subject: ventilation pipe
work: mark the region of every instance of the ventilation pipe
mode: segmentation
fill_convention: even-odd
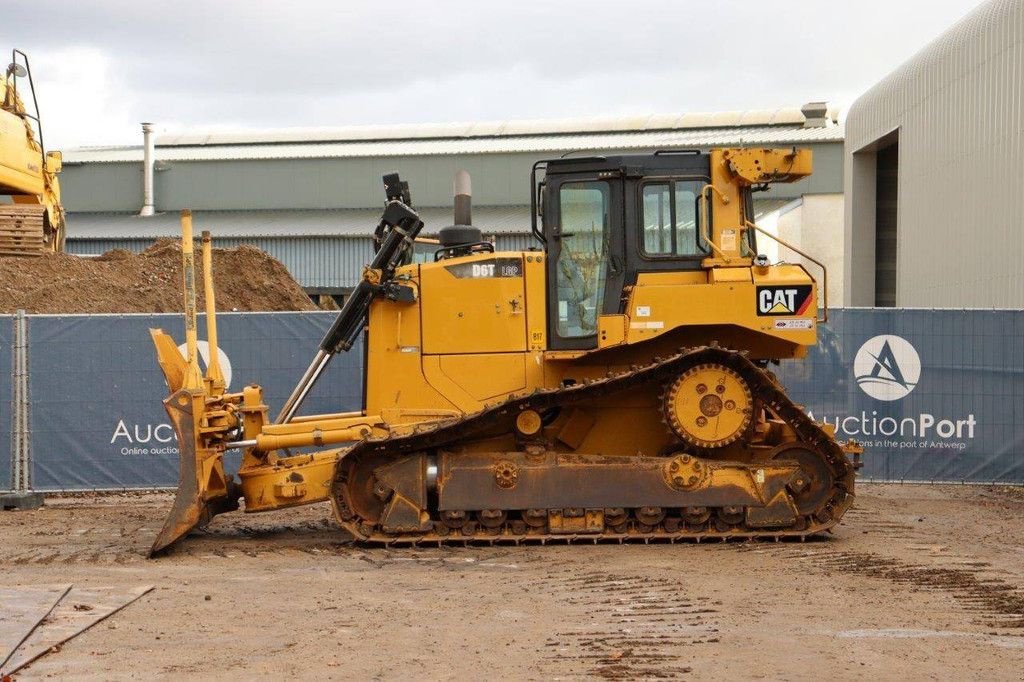
[[[441,228],[438,233],[439,242],[445,251],[443,257],[465,255],[471,252],[475,246],[482,242],[483,238],[480,230],[472,225],[471,196],[471,182],[469,173],[463,170],[456,172],[454,180],[454,225]]]
[[[815,128],[828,127],[830,123],[828,108],[828,102],[810,102],[805,104],[801,107],[801,111],[805,117],[804,128]]]
[[[142,122],[142,128],[144,139],[143,180],[144,201],[139,216],[153,216],[155,212],[154,203],[154,167],[155,145],[153,134],[154,126],[148,122]]]
[[[455,174],[454,181],[454,221],[455,225],[472,226],[471,211],[471,181],[469,173],[464,170],[460,170]]]

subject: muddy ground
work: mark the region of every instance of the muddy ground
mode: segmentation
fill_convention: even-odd
[[[1003,488],[864,485],[857,504],[831,538],[816,542],[376,549],[352,546],[331,523],[326,505],[264,515],[218,517],[205,534],[191,538],[165,558],[149,561],[142,556],[171,500],[168,494],[55,499],[38,512],[0,512],[0,585],[11,586],[70,582],[90,586],[155,584],[155,591],[28,668],[19,678],[149,679],[155,677],[191,678],[468,679],[684,678],[689,679],[1020,679],[1024,671],[1024,490]]]

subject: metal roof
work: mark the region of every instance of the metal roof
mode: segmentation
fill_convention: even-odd
[[[844,133],[831,111],[824,127],[804,127],[804,115],[797,109],[609,118],[447,124],[443,125],[359,126],[336,128],[312,128],[164,135],[156,139],[156,161],[186,161],[264,159],[377,157],[504,153],[559,152],[574,150],[621,150],[761,144],[780,144],[843,141]],[[64,152],[64,163],[141,162],[142,145],[73,148]]]
[[[367,141],[522,136],[608,132],[627,132],[718,127],[773,125],[801,125],[806,121],[800,109],[781,109],[705,113],[659,114],[631,116],[492,121],[488,122],[458,122],[434,124],[365,125],[359,126],[259,129],[243,129],[232,131],[189,132],[161,135],[158,140],[161,145],[173,146],[344,141]]]
[[[195,231],[209,230],[214,238],[248,238],[369,237],[380,219],[380,209],[327,209],[323,210],[254,210],[192,211]],[[67,220],[68,240],[151,240],[159,238],[180,236],[180,217],[175,211],[143,218],[133,213],[69,213]],[[473,222],[485,235],[526,234],[530,229],[530,206],[473,207]],[[425,222],[424,235],[436,234],[441,227],[452,224],[453,212],[451,207],[416,208]],[[789,199],[759,199],[754,201],[755,219],[788,203]]]

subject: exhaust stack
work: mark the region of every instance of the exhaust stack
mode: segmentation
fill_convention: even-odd
[[[454,181],[454,225],[472,226],[471,193],[471,179],[469,173],[464,170],[460,170],[455,174]]]
[[[440,229],[438,234],[439,242],[443,249],[440,253],[441,258],[455,257],[471,253],[483,240],[481,231],[472,225],[471,188],[471,181],[469,173],[464,170],[458,170],[455,175],[453,183],[454,197],[454,224]]]
[[[154,178],[155,144],[153,135],[154,127],[152,123],[142,122],[142,127],[144,139],[143,178],[143,185],[144,201],[139,216],[144,217],[153,216],[155,212],[154,203]]]

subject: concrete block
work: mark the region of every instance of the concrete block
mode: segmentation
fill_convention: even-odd
[[[43,506],[44,502],[44,497],[43,493],[37,492],[17,492],[13,493],[0,493],[0,510],[28,510],[37,509]]]

